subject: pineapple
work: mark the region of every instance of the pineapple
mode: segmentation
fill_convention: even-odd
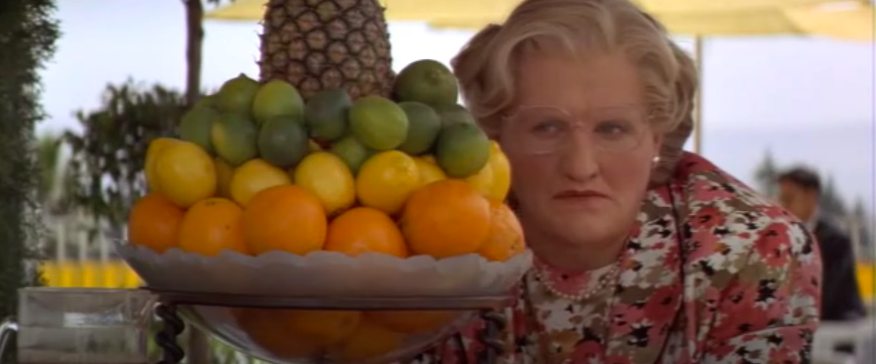
[[[298,88],[305,100],[324,89],[343,87],[353,99],[368,95],[390,96],[394,75],[392,68],[388,30],[383,8],[377,0],[269,0],[266,6],[261,41],[260,79],[263,83],[273,79],[283,79]]]

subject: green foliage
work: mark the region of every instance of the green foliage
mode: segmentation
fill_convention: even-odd
[[[176,132],[176,125],[186,108],[182,93],[159,85],[145,87],[129,80],[122,85],[108,85],[103,95],[101,108],[90,112],[78,111],[76,116],[83,129],[82,133],[65,132],[63,139],[71,148],[70,170],[77,180],[77,186],[71,193],[75,205],[84,208],[87,213],[96,219],[108,222],[112,226],[116,227],[125,225],[127,213],[134,201],[147,191],[143,170],[146,152],[149,143],[155,138],[174,136]]]
[[[59,35],[57,20],[52,16],[55,8],[53,0],[1,0],[0,5],[0,101],[0,156],[0,208],[0,318],[17,314],[17,289],[40,282],[34,264],[29,264],[37,255],[29,243],[34,241],[39,227],[36,215],[38,208],[36,201],[37,166],[31,153],[34,127],[44,116],[39,100],[40,92],[39,71],[54,52],[55,42]],[[14,352],[4,359],[0,357],[0,362],[14,362]]]

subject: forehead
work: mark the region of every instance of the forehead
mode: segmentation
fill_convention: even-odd
[[[518,106],[529,105],[546,105],[559,107],[574,113],[585,112],[595,109],[610,108],[644,104],[640,79],[636,67],[621,53],[604,53],[585,58],[574,57],[567,52],[554,48],[548,48],[522,54],[517,69],[517,89],[515,102]]]

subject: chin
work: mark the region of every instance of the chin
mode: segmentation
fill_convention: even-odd
[[[585,245],[599,244],[601,242],[613,240],[612,237],[616,235],[616,230],[610,220],[604,216],[594,216],[591,214],[572,214],[568,215],[556,216],[562,220],[553,222],[555,227],[554,231],[559,232],[558,235],[562,236],[564,240],[578,244]]]

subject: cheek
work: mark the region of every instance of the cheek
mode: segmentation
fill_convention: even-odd
[[[543,157],[523,156],[525,157],[513,157],[509,156],[509,160],[512,170],[513,185],[518,186],[522,189],[529,189],[536,186],[543,185],[546,180],[549,176],[550,162]]]
[[[633,204],[634,208],[638,208],[638,204],[642,199],[647,188],[651,173],[652,167],[652,161],[646,156],[630,156],[611,156],[603,158],[600,164],[601,174],[606,183],[616,195],[618,199],[622,201],[626,204]]]
[[[539,190],[534,187],[544,186],[547,179],[550,175],[551,161],[546,156],[536,156],[520,153],[512,147],[506,148],[503,144],[503,149],[506,153],[511,167],[512,175],[512,185],[519,197],[520,192]]]

